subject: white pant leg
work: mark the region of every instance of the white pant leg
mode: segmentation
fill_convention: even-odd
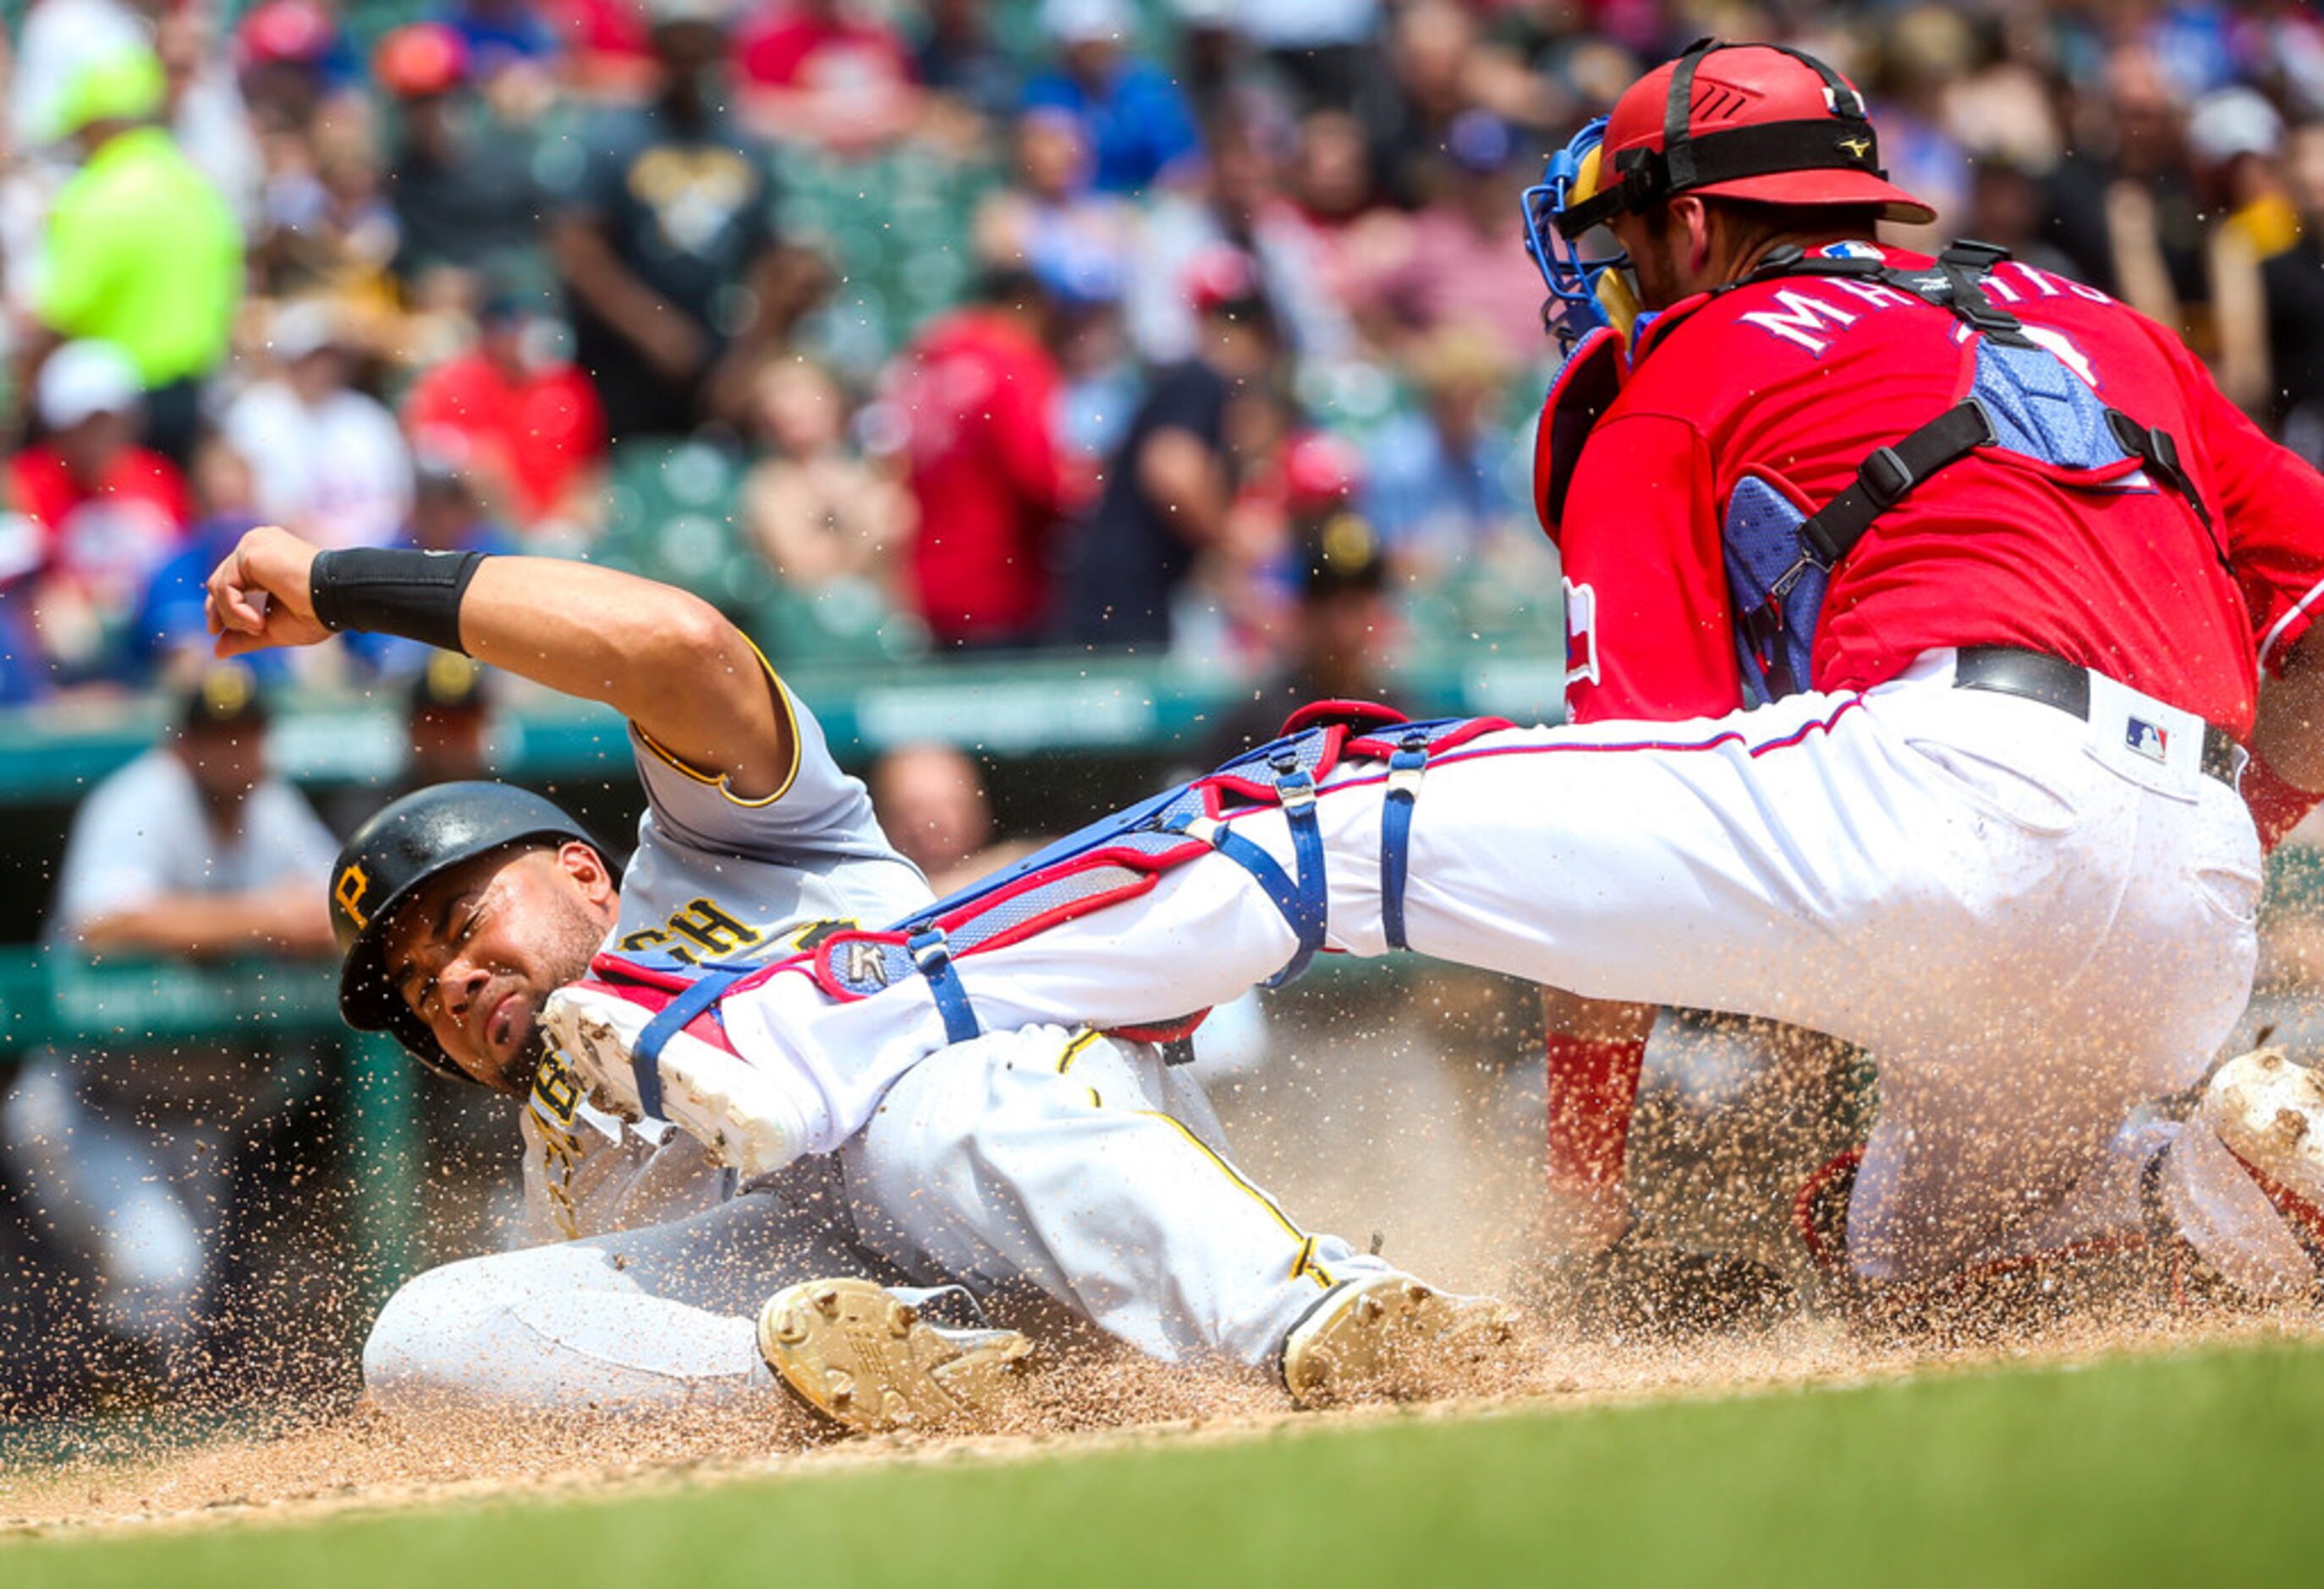
[[[856,1247],[826,1165],[812,1165],[774,1188],[755,1190],[683,1220],[577,1241],[469,1259],[428,1270],[392,1296],[364,1344],[364,1371],[368,1394],[389,1410],[420,1413],[444,1400],[543,1410],[717,1405],[760,1394],[773,1383],[755,1339],[755,1315],[769,1297],[787,1285],[830,1275],[901,1280],[890,1267]]]
[[[1899,1034],[1980,1039],[1994,1004],[2056,1002],[2060,984],[2083,975],[2104,933],[2107,950],[2187,919],[2200,871],[2252,837],[2231,790],[2209,779],[2189,803],[2146,796],[2084,754],[2074,719],[2034,702],[1948,688],[1950,652],[1894,685],[1858,697],[1805,695],[1718,720],[1504,731],[1471,743],[1430,766],[1415,808],[1406,902],[1409,941],[1416,951],[1599,996],[1768,1015],[1877,1047]],[[1043,1022],[1113,1026],[1153,1021],[1230,1001],[1288,962],[1296,936],[1247,872],[1225,855],[1206,855],[1170,870],[1147,893],[954,964],[986,1030]],[[769,1066],[804,1065],[831,1092],[943,1047],[942,1020],[919,977],[869,999],[834,1005],[804,977],[784,976],[724,1004],[730,1038]],[[1316,807],[1328,855],[1329,947],[1361,955],[1384,953],[1378,877],[1381,766],[1357,762],[1332,778]],[[2231,943],[2203,963],[2204,991],[2174,1000],[2173,1039],[2213,1027],[2211,983],[2233,983]],[[1289,868],[1293,852],[1284,816],[1270,807],[1236,818],[1232,827]],[[2152,998],[2100,1012],[2116,1030],[2135,1028]],[[2121,910],[2134,865],[2152,863],[2135,898]],[[2147,805],[2175,819],[2140,826]]]
[[[2258,852],[2247,814],[2231,789],[2193,771],[2200,734],[2180,732],[2172,762],[2150,779],[2124,763],[2121,721],[2086,724],[2034,701],[1950,688],[1951,653],[1933,653],[1900,679],[1863,695],[1805,695],[1713,721],[1499,732],[1439,757],[1427,770],[1414,813],[1406,909],[1409,943],[1419,951],[1603,998],[1683,1004],[1781,1019],[1869,1047],[1883,1065],[1883,1107],[1851,1211],[1852,1248],[1868,1276],[1904,1279],[1946,1270],[2048,1211],[2088,1169],[2135,1103],[2184,1084],[2228,1030],[2249,989]],[[956,965],[987,1030],[1047,1021],[1136,1024],[1224,1001],[1286,963],[1294,936],[1263,892],[1232,860],[1213,855],[1175,868],[1145,894]],[[879,1085],[943,1043],[940,1020],[918,979],[873,999],[832,1007],[794,976],[778,998],[729,1002],[729,1030],[746,1052],[799,1058],[835,1095],[872,1054]],[[1315,806],[1326,848],[1331,947],[1382,952],[1378,852],[1383,769],[1357,763],[1330,778]],[[1233,829],[1290,864],[1287,819],[1272,808],[1236,818]]]
[[[1711,750],[1508,755],[1519,771],[1432,768],[1418,801],[1408,910],[1414,945],[1600,996],[1661,1000],[1774,1016],[1868,1045],[1882,1067],[1882,1107],[1851,1210],[1851,1256],[1868,1276],[1924,1279],[2005,1243],[2067,1197],[2135,1102],[2188,1083],[2229,1028],[2248,986],[2257,855],[2242,804],[2224,784],[2190,773],[2167,792],[2138,784],[2090,753],[2096,731],[2035,703],[1947,688],[1947,671],[1870,694],[1860,706],[1811,696],[1717,724],[1595,729],[1582,739],[1718,743]]]
[[[890,1092],[868,1128],[841,1153],[864,1238],[910,1267],[927,1264],[972,1282],[1000,1283],[1021,1277],[1115,1335],[1167,1362],[1222,1358],[1254,1366],[1272,1365],[1290,1328],[1335,1281],[1388,1266],[1335,1237],[1306,1232],[1227,1159],[1206,1104],[1189,1080],[1168,1070],[1153,1049],[1047,1025],[994,1034],[947,1049],[910,1069]]]
[[[2089,975],[2127,937],[2169,945],[2196,922],[2232,938],[2240,924],[2198,913],[2200,870],[2242,862],[2250,835],[2231,790],[2208,779],[2183,802],[2133,787],[2082,752],[2083,725],[2050,707],[1988,692],[1955,691],[1923,667],[1905,681],[1861,696],[1803,696],[1721,719],[1675,725],[1616,724],[1495,734],[1428,771],[1416,807],[1406,914],[1416,949],[1603,996],[1766,1014],[1872,1046],[1899,1034],[1975,1035],[1993,1005],[2057,1006],[2058,983]],[[1377,952],[1377,781],[1348,805],[1323,799],[1333,860],[1333,939],[1359,953]],[[2232,981],[2235,944],[2209,940],[2186,958],[2212,983]],[[2188,1031],[2215,1024],[2208,996],[2202,1019],[2172,1017]],[[2098,1020],[2126,1029],[2135,1018],[2099,1010]]]

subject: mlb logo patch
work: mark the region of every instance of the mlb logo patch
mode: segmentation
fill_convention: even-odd
[[[2126,722],[2126,743],[2129,750],[2160,763],[2167,761],[2169,733],[2159,725],[2132,716]]]

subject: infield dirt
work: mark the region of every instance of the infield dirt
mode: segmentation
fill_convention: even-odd
[[[1351,1045],[1342,1025],[1327,1049],[1309,1022],[1292,1025],[1292,1057],[1250,1079],[1213,1085],[1243,1161],[1313,1224],[1365,1240],[1450,1285],[1515,1293],[1529,1302],[1525,1335],[1501,1378],[1418,1416],[1457,1417],[1665,1397],[1721,1397],[1775,1387],[1967,1371],[2000,1362],[2070,1362],[2317,1327],[2314,1313],[2224,1314],[2164,1302],[2135,1289],[2071,1309],[2055,1308],[2051,1277],[2021,1283],[1952,1331],[1872,1329],[1837,1312],[1776,1304],[1709,1330],[1673,1326],[1651,1304],[1583,1329],[1573,1321],[1572,1285],[1544,1275],[1536,1182],[1538,1080],[1532,1064],[1452,1062],[1445,1053],[1525,1054],[1524,1022],[1489,998],[1445,1022],[1411,1014]],[[1280,1391],[1260,1378],[1169,1368],[1113,1351],[1067,1346],[1030,1379],[1006,1429],[977,1437],[837,1440],[810,1433],[787,1407],[663,1415],[493,1416],[448,1409],[426,1419],[392,1419],[364,1409],[281,1409],[208,1424],[167,1413],[94,1420],[51,1431],[32,1459],[0,1468],[0,1533],[47,1534],[276,1520],[484,1499],[706,1483],[870,1463],[1003,1460],[1130,1442],[1259,1438],[1297,1418]],[[1355,1419],[1413,1416],[1398,1409],[1359,1409],[1320,1416]]]

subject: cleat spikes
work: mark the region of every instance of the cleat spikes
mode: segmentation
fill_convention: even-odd
[[[853,1432],[886,1432],[903,1428],[954,1430],[996,1427],[1014,1381],[1032,1347],[1022,1335],[1001,1329],[946,1330],[931,1326],[914,1308],[867,1280],[844,1279],[807,1282],[777,1294],[761,1311],[759,1328],[760,1349],[779,1379],[806,1407]]]

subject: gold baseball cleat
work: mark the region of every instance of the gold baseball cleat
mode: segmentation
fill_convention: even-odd
[[[1283,1377],[1296,1403],[1311,1408],[1365,1400],[1425,1399],[1491,1390],[1514,1330],[1515,1312],[1496,1298],[1443,1292],[1403,1273],[1389,1271],[1346,1282],[1327,1296],[1289,1332],[1282,1353]]]
[[[1015,1375],[1033,1348],[1023,1335],[1005,1329],[943,1329],[927,1323],[914,1307],[868,1280],[841,1279],[809,1281],[778,1292],[761,1310],[756,1329],[761,1351],[779,1379],[808,1408],[855,1433],[881,1433],[901,1429],[965,1431],[992,1427]]]

